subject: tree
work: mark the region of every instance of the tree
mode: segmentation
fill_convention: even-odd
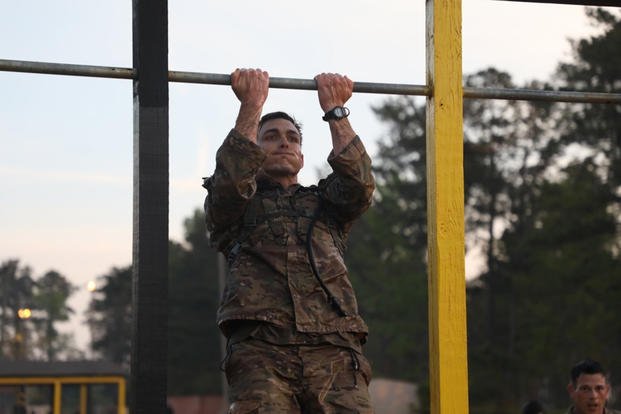
[[[464,106],[465,187],[467,246],[478,246],[483,253],[480,277],[468,284],[469,367],[471,404],[480,412],[516,410],[527,397],[544,399],[549,406],[562,408],[566,403],[565,386],[569,366],[589,353],[619,369],[606,353],[619,346],[621,326],[613,319],[618,309],[619,275],[619,185],[616,169],[619,164],[619,106],[571,105],[527,102],[466,100]],[[404,325],[415,325],[414,318],[405,307],[395,307],[404,291],[411,299],[410,307],[422,310],[416,315],[422,319],[424,298],[409,290],[415,280],[403,275],[425,274],[424,109],[408,98],[389,99],[377,112],[388,125],[389,135],[373,162],[378,183],[375,204],[354,229],[347,259],[363,310],[371,328],[368,350],[377,372],[418,381],[425,373],[410,374],[389,362],[397,354],[408,368],[420,361],[412,361],[407,353],[400,353],[392,344],[408,340]],[[576,43],[577,61],[559,66],[560,75],[570,89],[590,85],[589,90],[619,91],[621,70],[604,66],[616,63],[619,55],[612,52],[618,48],[619,19],[601,11],[589,11],[605,31],[599,36]],[[465,77],[467,86],[502,88],[515,88],[509,74],[490,68]],[[547,89],[551,86],[538,80],[523,85],[528,88]],[[578,144],[584,149],[575,158],[569,150]],[[425,283],[414,283],[420,293]],[[585,307],[593,313],[578,315]]]
[[[168,364],[169,368],[168,379],[168,393],[174,395],[221,393],[221,381],[220,362],[222,358],[220,350],[221,335],[215,323],[215,317],[219,299],[218,270],[216,251],[209,247],[206,235],[204,213],[200,210],[196,210],[184,221],[185,235],[185,244],[171,242],[169,246],[169,261],[170,271],[168,321],[169,330],[168,337]]]
[[[27,266],[21,268],[18,259],[11,259],[2,263],[0,267],[2,307],[2,325],[1,329],[2,355],[18,359],[27,358],[32,352],[29,341],[32,335],[32,330],[27,319],[31,315],[25,315],[23,310],[32,308],[32,295],[34,283],[31,268]]]
[[[600,29],[600,33],[590,37],[572,41],[573,60],[559,64],[556,74],[558,85],[564,89],[614,93],[621,93],[621,55],[618,50],[621,43],[621,13],[613,13],[601,8],[597,9],[587,9],[587,14],[593,25]],[[581,104],[565,104],[566,115],[563,124],[565,148],[580,144],[590,151],[599,166],[605,173],[607,183],[615,190],[621,186],[621,105]]]
[[[219,393],[221,389],[220,357],[220,333],[215,324],[215,316],[219,298],[217,258],[215,251],[209,248],[205,232],[204,213],[197,209],[185,222],[185,243],[169,242],[168,330],[168,394],[176,395]],[[131,266],[120,268],[113,268],[108,274],[101,276],[102,282],[89,305],[88,320],[92,336],[92,348],[107,359],[128,365],[130,356],[132,330],[131,307],[132,271]]]
[[[0,349],[2,357],[18,359],[46,357],[48,360],[75,355],[79,353],[72,345],[73,336],[69,334],[60,334],[56,328],[56,323],[68,320],[69,316],[72,311],[67,305],[67,301],[75,289],[64,276],[52,269],[39,278],[35,279],[29,266],[21,266],[19,260],[11,259],[2,263],[0,267],[0,311],[2,312],[0,328]]]
[[[532,209],[532,200],[538,185],[546,179],[546,175],[553,164],[558,142],[558,135],[554,128],[554,104],[517,101],[466,100],[464,104],[464,151],[466,219],[468,247],[479,247],[482,257],[479,278],[470,284],[468,301],[469,330],[470,380],[478,385],[471,390],[471,400],[476,401],[489,399],[490,392],[494,394],[498,403],[495,409],[505,409],[516,404],[516,390],[509,387],[498,388],[498,375],[502,376],[503,383],[515,383],[516,373],[520,369],[515,347],[517,331],[516,300],[521,293],[515,290],[513,272],[500,265],[503,255],[502,235],[507,231],[523,225],[527,212]],[[492,67],[464,77],[467,86],[494,88],[515,88],[510,75]],[[539,82],[531,82],[527,87],[541,89],[546,87]],[[506,368],[499,373],[498,366]]]
[[[620,285],[621,267],[618,259],[610,251],[611,244],[616,237],[615,218],[610,214],[608,206],[612,197],[606,184],[597,176],[594,162],[588,159],[583,162],[572,164],[566,169],[562,181],[544,183],[535,200],[536,207],[530,226],[507,232],[504,237],[507,254],[505,263],[520,263],[511,267],[514,277],[516,291],[520,292],[516,305],[518,328],[515,353],[520,356],[521,372],[518,378],[522,388],[546,389],[554,402],[564,402],[567,373],[571,364],[588,356],[606,363],[611,352],[620,345],[618,335],[621,325],[614,313],[610,311],[608,303],[616,303],[615,297]]]
[[[91,333],[91,348],[98,353],[105,359],[129,367],[131,348],[132,316],[132,266],[120,267],[113,267],[109,272],[99,278],[101,285],[93,294],[87,313],[87,320]]]
[[[67,321],[74,311],[67,304],[67,299],[78,289],[69,282],[66,278],[56,271],[50,270],[36,281],[36,287],[33,301],[35,308],[45,312],[45,317],[33,320],[40,331],[42,348],[46,351],[47,360],[51,361],[56,359],[59,352],[68,346],[65,339],[59,335],[59,333],[55,326],[57,322]]]
[[[426,237],[426,198],[424,162],[425,156],[424,121],[425,117],[424,106],[416,105],[414,100],[409,98],[396,98],[375,109],[379,117],[390,126],[387,141],[379,144],[379,153],[374,159],[374,173],[377,183],[374,204],[353,227],[345,257],[352,282],[356,290],[361,314],[369,325],[370,333],[365,353],[373,364],[375,376],[386,376],[425,383],[427,375],[428,348],[427,341],[427,314],[425,257]]]

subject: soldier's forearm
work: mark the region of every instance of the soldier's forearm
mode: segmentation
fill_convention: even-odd
[[[356,134],[347,118],[342,119],[329,121],[329,125],[332,137],[333,151],[334,155],[340,154],[343,149],[355,138]]]
[[[257,142],[258,126],[262,110],[262,106],[252,105],[242,103],[240,107],[235,126],[235,129],[240,133],[255,143]]]

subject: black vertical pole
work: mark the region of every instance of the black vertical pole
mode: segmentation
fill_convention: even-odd
[[[167,301],[168,247],[168,177],[169,171],[168,122],[168,49],[167,0],[133,0],[133,65],[137,72],[137,79],[133,82],[134,114],[133,273],[133,325],[131,371],[130,414],[164,414],[166,410],[167,378]]]

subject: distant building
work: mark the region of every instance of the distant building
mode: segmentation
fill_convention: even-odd
[[[390,379],[382,378],[376,378],[371,381],[369,388],[374,409],[378,413],[403,414],[411,414],[420,412],[421,408],[418,396],[418,386],[412,383]]]

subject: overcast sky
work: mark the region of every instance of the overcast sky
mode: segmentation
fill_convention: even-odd
[[[132,81],[0,72],[0,261],[16,257],[38,275],[55,268],[81,289],[70,301],[77,313],[70,327],[78,331],[78,344],[84,349],[88,340],[82,314],[89,300],[86,283],[106,273],[113,266],[125,266],[131,262],[132,224]],[[169,69],[227,74],[237,67],[261,67],[275,77],[311,78],[319,72],[342,72],[355,81],[425,84],[424,0],[260,1],[194,1],[170,0],[169,5]],[[0,59],[26,60],[124,67],[131,67],[131,0],[66,0],[3,1],[0,14]],[[549,79],[559,61],[570,59],[569,39],[593,33],[581,6],[536,4],[486,0],[463,0],[463,69],[466,74],[491,66],[509,72],[518,84],[534,79]],[[201,206],[205,195],[200,178],[213,172],[215,151],[234,123],[238,102],[228,87],[187,84],[170,84],[170,236],[182,240],[182,220]],[[307,185],[316,180],[317,170],[325,168],[331,140],[314,91],[271,90],[265,110],[287,110],[304,124],[306,168],[299,178]],[[348,104],[352,124],[372,154],[386,131],[370,110],[388,97],[357,93]]]

